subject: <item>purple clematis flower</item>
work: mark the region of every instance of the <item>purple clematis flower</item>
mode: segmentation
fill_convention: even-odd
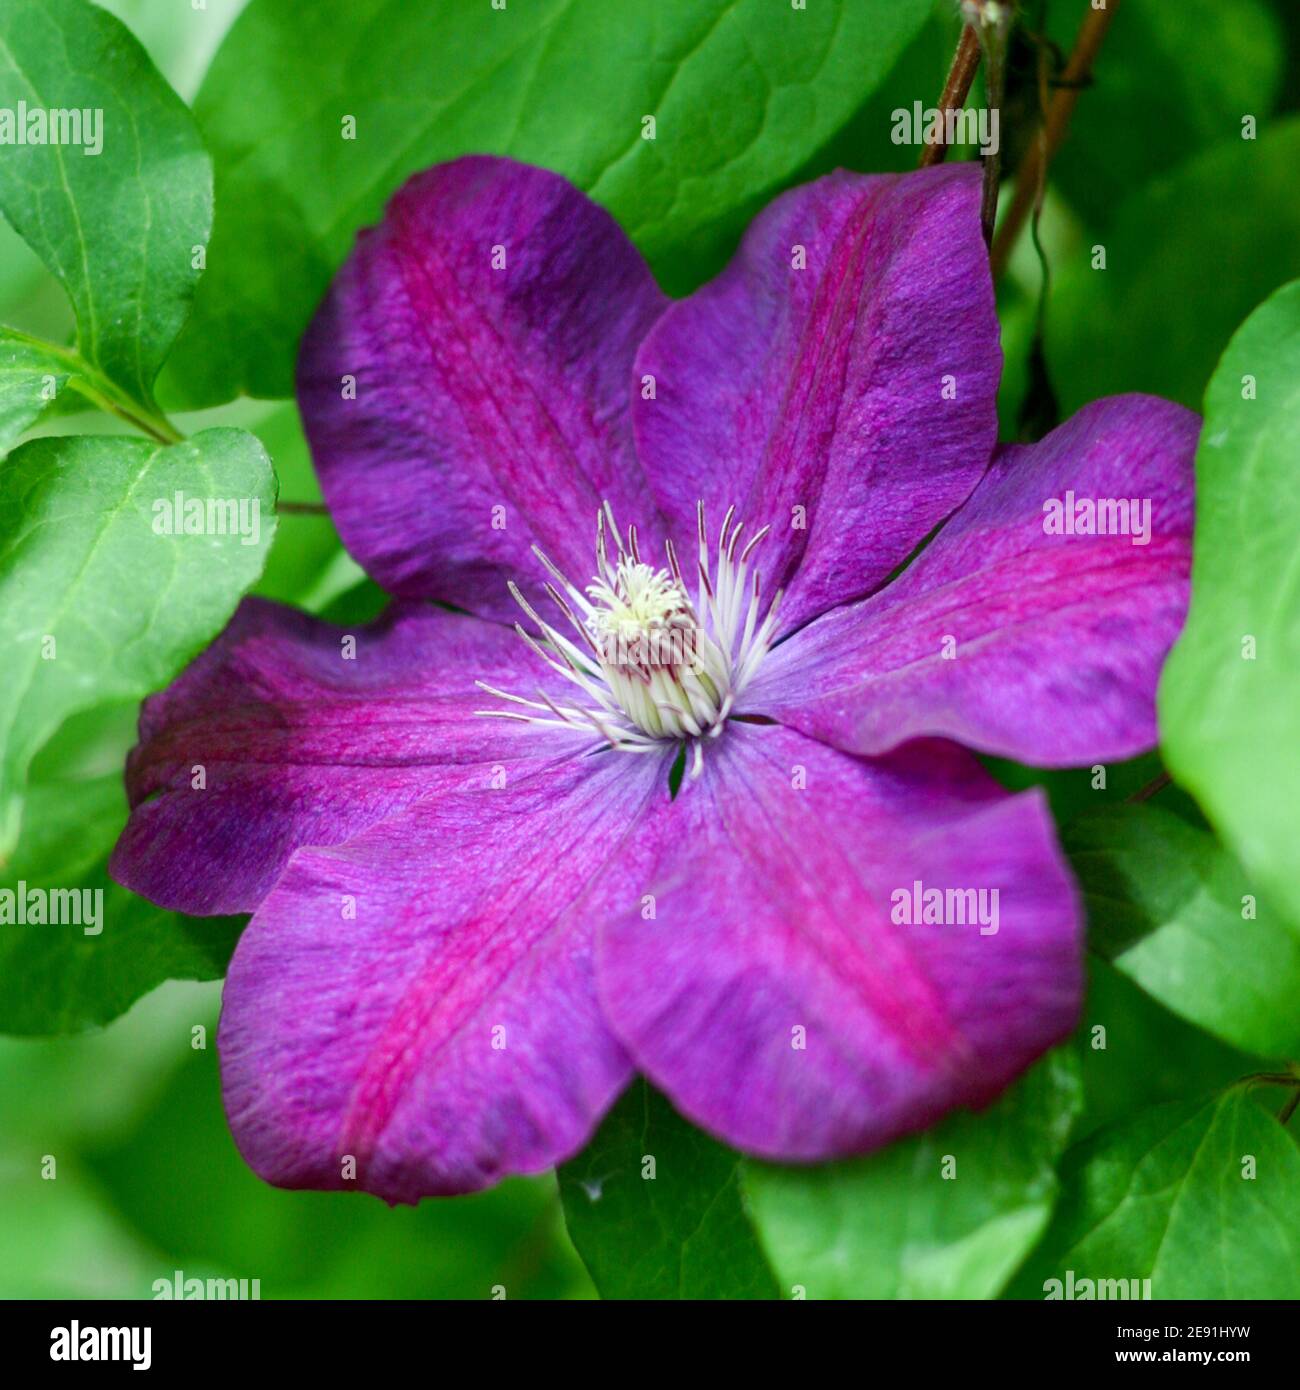
[[[1155,745],[1155,681],[1187,605],[1196,416],[1171,403],[1136,395],[1092,404],[1035,446],[995,449],[1000,348],[973,166],[875,178],[840,172],[781,196],[755,221],[731,267],[687,300],[669,304],[616,222],[559,176],[505,160],[474,156],[411,178],[339,273],[300,350],[300,402],[325,495],[347,548],[396,601],[375,625],[352,633],[264,601],[248,600],[216,643],[145,709],[127,775],[133,810],[112,864],[119,880],[160,904],[192,913],[253,912],[229,970],[219,1037],[226,1108],[242,1154],[264,1178],[287,1187],[362,1188],[394,1201],[465,1192],[575,1153],[636,1070],[649,1076],[688,1118],[741,1149],[778,1160],[813,1161],[870,1150],[960,1107],[982,1107],[1076,1023],[1082,988],[1079,902],[1041,793],[1007,794],[980,766],[975,751],[1051,768],[1128,758]],[[1146,536],[1078,520],[1116,518],[1120,499],[1150,506]],[[1065,528],[1044,524],[1050,503],[1069,509]],[[685,780],[672,797],[669,769],[684,754]]]

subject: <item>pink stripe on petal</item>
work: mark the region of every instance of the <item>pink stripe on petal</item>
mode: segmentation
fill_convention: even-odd
[[[716,280],[668,310],[650,332],[636,359],[636,375],[656,378],[655,398],[633,400],[638,451],[673,536],[693,535],[696,499],[704,499],[715,526],[731,504],[751,527],[772,526],[761,561],[767,589],[786,586],[783,630],[875,588],[972,489],[987,466],[996,440],[995,396],[1002,362],[992,289],[979,222],[979,173],[971,165],[954,165],[906,175],[864,176],[841,171],[781,196],[755,220],[732,264]]]
[[[603,754],[533,770],[498,788],[450,794],[411,806],[334,849],[300,849],[240,940],[227,980],[219,1036],[226,1108],[240,1152],[260,1175],[279,1186],[370,1191],[393,1203],[477,1190],[511,1174],[541,1171],[578,1151],[632,1074],[627,1057],[602,1020],[595,996],[591,955],[594,929],[632,890],[637,877],[636,826],[655,797],[667,798],[667,765],[662,757]]]
[[[608,498],[623,524],[636,523],[649,540],[657,532],[654,508],[632,446],[629,406],[635,348],[666,303],[643,260],[610,216],[557,174],[498,158],[471,156],[418,173],[393,197],[379,228],[363,233],[304,338],[298,365],[298,397],[326,500],[348,550],[385,589],[402,596],[437,598],[488,616],[515,619],[506,581],[540,573],[530,547],[536,542],[580,584],[589,578],[596,509]]]
[[[600,993],[607,1017],[638,1065],[695,1122],[741,1149],[777,1160],[811,1161],[864,1152],[932,1123],[954,1106],[981,1107],[1074,1026],[1081,998],[1081,917],[1045,804],[1037,794],[1009,797],[960,749],[941,743],[914,744],[883,761],[859,761],[782,728],[732,725],[709,756],[702,779],[651,815],[640,834],[653,856],[642,891],[654,897],[654,918],[629,910],[605,924],[598,951]],[[973,920],[964,925],[895,921],[899,892],[911,897],[916,886],[975,892]],[[997,891],[996,932],[981,933],[979,891],[991,919]]]
[[[128,759],[127,788],[133,809],[110,863],[116,880],[162,906],[199,915],[252,911],[297,846],[339,843],[411,801],[443,791],[483,785],[530,762],[577,754],[598,739],[475,715],[503,704],[473,684],[477,678],[529,695],[562,685],[512,631],[497,624],[415,603],[397,604],[375,624],[343,629],[261,599],[246,600],[221,636],[168,689],[144,702],[139,743]]]
[[[1105,399],[1088,406],[1036,445],[1005,448],[973,496],[904,574],[880,593],[820,618],[769,654],[743,705],[854,753],[878,754],[916,737],[947,736],[978,750],[1042,766],[1080,765],[1134,757],[1157,743],[1155,696],[1161,666],[1184,621],[1188,597],[1193,509],[1193,459],[1200,420],[1182,407],[1148,396]],[[1141,529],[1142,507],[1149,507],[1149,540],[1132,534],[1052,534],[1044,528],[1073,495],[1075,509],[1083,500],[1128,501],[1131,531]]]

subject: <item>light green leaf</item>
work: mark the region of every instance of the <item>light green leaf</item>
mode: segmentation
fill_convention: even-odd
[[[33,785],[28,794],[22,833],[11,863],[0,878],[0,1033],[24,1035],[68,1033],[108,1022],[166,979],[210,980],[223,975],[244,921],[236,918],[191,919],[159,909],[108,879],[106,860],[126,820],[126,800],[120,770],[93,780]],[[75,909],[75,919],[32,922],[31,903],[57,901]]]
[[[18,448],[0,470],[0,666],[6,673],[0,692],[0,860],[11,850],[18,831],[23,785],[32,756],[70,713],[109,701],[137,699],[162,686],[220,630],[260,571],[274,527],[274,478],[266,453],[253,435],[220,427],[168,448],[133,439],[91,436],[37,439]],[[163,528],[189,523],[195,507],[203,514],[204,534],[165,534]]]
[[[934,1129],[895,1144],[868,1158],[810,1168],[786,1168],[747,1161],[744,1178],[758,1231],[784,1290],[801,1286],[809,1299],[962,1299],[995,1297],[1046,1227],[1056,1194],[1055,1162],[1065,1147],[1081,1098],[1077,1061],[1067,1050],[1052,1052],[985,1113],[955,1115]]]
[[[778,1296],[774,1279],[762,1256],[742,1200],[738,1177],[740,1156],[680,1119],[665,1098],[639,1078],[611,1111],[586,1149],[558,1170],[568,1231],[602,1297],[665,1299],[770,1299]]]
[[[1300,886],[1295,873],[1300,835],[1300,494],[1300,284],[1282,288],[1247,320],[1230,344],[1206,394],[1204,426],[1196,458],[1197,499],[1190,608],[1187,624],[1163,672],[1158,699],[1164,757],[1175,778],[1194,794],[1211,822],[1262,890],[1298,925],[1300,921]]]
[[[68,362],[51,353],[45,346],[13,330],[0,327],[0,459],[17,442],[23,433],[47,408],[66,384],[72,369]]]
[[[1049,1280],[1082,1280],[1149,1280],[1152,1299],[1296,1299],[1300,1293],[1300,1152],[1277,1120],[1240,1086],[1213,1100],[1172,1103],[1100,1133],[1069,1151],[1062,1167],[1062,1195],[1051,1228],[1012,1290],[1014,1297],[1044,1298]]]
[[[1135,805],[1083,816],[1068,826],[1063,842],[1081,884],[1089,917],[1091,942],[1123,972],[1176,1013],[1241,1048],[1263,1056],[1300,1054],[1300,932],[1255,895],[1240,865],[1215,843],[1212,835],[1150,805]]]
[[[488,5],[411,5],[405,0],[353,0],[345,13],[292,0],[252,0],[221,47],[196,101],[196,112],[217,164],[218,212],[207,276],[167,377],[169,394],[190,405],[217,404],[243,391],[254,396],[289,396],[297,341],[359,228],[380,218],[384,202],[412,172],[468,152],[506,154],[562,172],[611,210],[652,261],[777,186],[826,141],[876,85],[926,18],[931,0],[816,0],[805,9],[759,0],[545,0],[495,9]],[[643,117],[655,117],[654,140],[643,138]]]
[[[189,309],[198,275],[196,252],[208,243],[212,204],[210,164],[190,112],[159,75],[137,41],[117,19],[84,0],[6,0],[0,8],[0,108],[27,117],[22,128],[29,141],[44,114],[47,138],[39,143],[6,143],[0,167],[0,210],[63,284],[75,308],[81,356],[136,400],[149,405],[153,380]],[[58,122],[59,143],[48,140],[49,111],[64,112]]]
[[[1105,234],[1087,238],[1060,266],[1048,313],[1047,354],[1064,415],[1097,396],[1130,391],[1150,391],[1197,409],[1223,347],[1246,315],[1280,283],[1300,275],[1300,198],[1296,198],[1295,171],[1300,165],[1300,115],[1261,128],[1257,139],[1230,138],[1126,199]],[[1105,269],[1094,268],[1094,246],[1105,248]]]

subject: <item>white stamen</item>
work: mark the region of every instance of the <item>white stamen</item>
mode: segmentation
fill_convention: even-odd
[[[539,691],[539,699],[523,698],[479,681],[479,686],[495,697],[531,711],[487,710],[478,713],[548,726],[593,731],[619,752],[651,752],[668,742],[690,742],[689,777],[693,780],[702,773],[704,740],[718,738],[736,702],[766,654],[775,635],[780,590],[765,615],[761,611],[761,577],[757,571],[749,578],[749,560],[770,529],[766,524],[739,546],[744,520],[733,526],[735,507],[727,509],[711,559],[704,505],[697,504],[698,561],[696,595],[692,602],[673,544],[665,543],[667,567],[657,569],[643,560],[636,526],[629,526],[624,540],[607,500],[596,514],[596,576],[583,592],[537,546],[532,548],[555,583],[545,583],[545,592],[579,637],[580,647],[543,619],[512,581],[509,590],[538,631],[534,636],[517,623],[516,630],[551,670],[575,686],[587,703],[566,705]]]

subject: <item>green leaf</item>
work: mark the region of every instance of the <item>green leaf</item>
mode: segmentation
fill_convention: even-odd
[[[62,283],[76,309],[80,355],[139,402],[150,404],[152,383],[189,310],[198,273],[195,250],[206,245],[211,225],[211,167],[192,117],[121,22],[85,0],[8,0],[0,9],[0,108],[17,113],[24,103],[31,135],[32,112],[77,112],[79,131],[69,126],[60,134],[80,136],[81,143],[6,143],[0,166],[0,210]]]
[[[939,1126],[863,1159],[810,1168],[790,1168],[747,1162],[744,1176],[757,1228],[783,1288],[803,1288],[808,1298],[920,1299],[989,1298],[997,1294],[1046,1227],[1056,1194],[1055,1162],[1065,1147],[1081,1098],[1077,1061],[1068,1050],[1051,1053],[985,1113],[955,1115]],[[949,1159],[955,1160],[955,1176],[944,1177]]]
[[[1175,1015],[1094,951],[1088,957],[1089,986],[1079,1033],[1085,1107],[1073,1134],[1077,1142],[1103,1127],[1162,1104],[1225,1088],[1244,1075],[1266,1069],[1260,1058],[1233,1048]]]
[[[1015,1297],[1044,1298],[1048,1279],[1105,1280],[1151,1279],[1150,1296],[1157,1299],[1295,1299],[1300,1294],[1300,1151],[1277,1121],[1240,1086],[1213,1100],[1174,1103],[1098,1134],[1069,1151],[1061,1168],[1062,1196],[1048,1234],[1013,1288]]]
[[[639,1078],[611,1111],[586,1149],[559,1170],[560,1188],[568,1230],[602,1297],[666,1299],[776,1299],[777,1287],[759,1249],[744,1206],[738,1180],[740,1156],[680,1119],[665,1098]]]
[[[1052,165],[1051,177],[1093,227],[1104,226],[1128,194],[1166,173],[1205,147],[1229,139],[1240,139],[1243,115],[1252,115],[1260,125],[1274,107],[1282,73],[1284,50],[1276,17],[1258,0],[1236,0],[1228,7],[1219,0],[1127,0],[1106,36],[1104,49],[1063,144]],[[1087,8],[1079,4],[1048,5],[1048,33],[1068,52]]]
[[[1130,197],[1119,210],[1112,225],[1101,237],[1089,237],[1061,264],[1048,315],[1047,348],[1052,377],[1066,415],[1098,395],[1145,390],[1197,408],[1223,347],[1244,317],[1281,282],[1300,275],[1300,202],[1295,193],[1295,169],[1300,166],[1300,115],[1261,130],[1257,140],[1229,139]],[[1092,267],[1093,244],[1105,247],[1106,269]]]
[[[45,346],[13,330],[0,327],[0,459],[16,443],[26,429],[41,415],[67,383],[72,370],[68,362],[51,353]]]
[[[224,34],[244,6],[245,0],[190,0],[184,23],[179,23],[175,7],[153,0],[104,0],[102,7],[122,21],[139,41],[168,82],[187,102],[191,101]]]
[[[1300,818],[1300,550],[1300,284],[1282,288],[1249,318],[1230,344],[1206,395],[1204,426],[1196,458],[1197,509],[1189,618],[1163,672],[1158,698],[1164,757],[1174,777],[1195,795],[1210,821],[1262,890],[1298,925],[1300,921],[1300,888],[1295,871]]]
[[[1091,943],[1140,986],[1173,1011],[1242,1049],[1264,1056],[1283,1056],[1300,1052],[1300,932],[1255,895],[1240,865],[1216,844],[1212,835],[1150,805],[1135,805],[1083,816],[1068,826],[1063,842],[1081,883],[1089,918]]]
[[[245,431],[219,427],[167,448],[132,439],[90,436],[37,439],[17,449],[0,470],[0,666],[6,673],[0,692],[0,860],[12,849],[19,825],[22,788],[31,758],[70,713],[109,701],[138,699],[163,685],[220,630],[261,569],[274,527],[274,476],[262,445]],[[176,495],[181,495],[183,513],[213,503],[212,527],[226,526],[226,534],[163,534],[160,529],[177,521]],[[231,502],[245,509],[240,517],[228,511]]]
[[[915,170],[920,150],[913,144],[895,143],[893,113],[903,107],[910,112],[916,99],[923,96],[927,105],[936,99],[952,60],[964,22],[954,0],[929,0],[926,18],[839,131],[781,179],[781,187],[798,186],[840,169],[880,173]],[[765,186],[714,225],[654,253],[654,271],[664,289],[673,296],[687,295],[723,269],[735,252],[738,232],[762,210],[775,191]],[[976,73],[968,104],[976,107],[982,100],[982,71]],[[968,156],[966,148],[958,144],[949,151],[952,160]]]
[[[1080,815],[1113,806],[1121,806],[1164,772],[1158,753],[1152,752],[1133,759],[1104,765],[1102,775],[1091,766],[1065,769],[1034,768],[991,756],[981,756],[981,763],[1007,789],[1017,792],[1040,786],[1047,795],[1053,817],[1059,826],[1066,826]],[[1205,823],[1195,802],[1172,785],[1161,792],[1161,805],[1168,810],[1175,809],[1185,818],[1199,824]]]
[[[244,920],[234,918],[191,919],[157,908],[108,879],[106,859],[126,820],[126,801],[120,770],[92,780],[35,785],[29,791],[23,829],[13,860],[0,882],[0,1032],[21,1035],[68,1033],[109,1022],[166,979],[210,980],[223,976]],[[80,920],[31,923],[14,920],[18,900],[30,903],[32,894],[48,903],[53,892],[62,892]]]
[[[326,512],[293,511],[293,504],[322,505],[321,494],[296,405],[288,402],[277,405],[251,425],[268,451],[274,465],[280,493],[278,531],[254,593],[315,612],[365,575],[346,554],[330,516]]]
[[[175,400],[207,406],[243,393],[266,397],[291,395],[293,358],[301,332],[360,227],[379,219],[384,203],[410,173],[468,152],[505,154],[556,169],[611,210],[652,261],[776,187],[828,139],[879,81],[926,18],[930,0],[817,0],[804,9],[758,0],[546,0],[494,9],[488,5],[411,5],[405,0],[354,0],[345,14],[293,0],[252,0],[218,53],[194,108],[217,164],[218,212],[207,274],[166,379]],[[655,140],[642,139],[645,116],[656,117]],[[355,139],[344,139],[346,117],[355,118]]]

